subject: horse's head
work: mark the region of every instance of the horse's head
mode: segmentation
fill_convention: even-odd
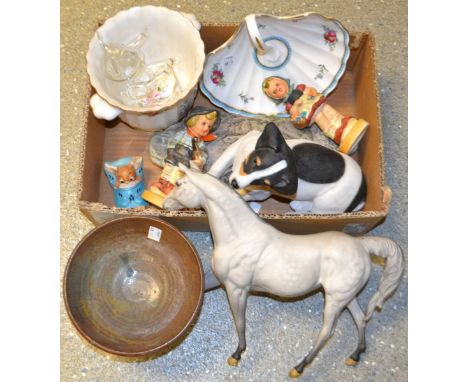
[[[176,182],[176,186],[163,203],[163,208],[169,210],[175,210],[183,208],[197,208],[201,207],[202,201],[204,196],[200,188],[203,184],[203,179],[201,179],[204,175],[200,172],[196,170],[191,170],[181,163],[180,162],[179,167],[186,175]]]

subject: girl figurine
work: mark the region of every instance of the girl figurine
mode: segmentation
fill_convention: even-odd
[[[314,88],[299,83],[293,90],[290,81],[278,76],[272,76],[264,79],[262,86],[263,92],[276,103],[284,103],[292,123],[299,129],[305,128],[315,122],[325,135],[333,140],[339,147],[339,151],[349,154],[355,151],[359,142],[364,135],[369,123],[362,119],[358,119],[350,116],[345,117],[338,112],[326,102],[326,97]]]
[[[213,132],[218,128],[220,121],[220,116],[218,111],[201,107],[195,107],[187,116],[184,121],[185,128],[177,133],[173,138],[169,140],[167,147],[167,156],[165,160],[164,167],[159,178],[150,184],[150,191],[144,191],[142,197],[149,202],[162,208],[162,202],[175,186],[176,181],[184,175],[178,168],[178,164],[182,163],[188,167],[191,165],[197,167],[202,172],[207,159],[208,153],[205,143],[215,140],[216,136]]]

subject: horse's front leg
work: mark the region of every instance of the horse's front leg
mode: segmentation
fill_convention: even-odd
[[[241,358],[241,353],[246,350],[245,327],[245,318],[248,290],[240,288],[230,283],[226,283],[225,286],[229,303],[231,308],[239,340],[238,346],[235,352],[230,356],[228,360],[228,364],[232,366],[237,366]]]

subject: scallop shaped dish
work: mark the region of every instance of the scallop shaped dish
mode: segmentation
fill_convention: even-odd
[[[344,72],[349,55],[349,34],[338,21],[326,18],[316,13],[307,14],[288,17],[278,17],[267,15],[250,15],[246,17],[232,37],[220,47],[207,55],[201,83],[201,90],[209,98],[212,103],[232,113],[252,117],[260,115],[271,115],[288,117],[283,104],[275,103],[263,93],[262,86],[264,79],[271,76],[278,76],[288,80],[291,91],[298,83],[313,87],[326,96],[334,89]]]
[[[63,285],[65,307],[74,326],[84,338],[99,349],[117,356],[140,358],[158,355],[179,342],[194,322],[202,304],[204,285],[203,270],[195,249],[179,230],[161,220],[147,217],[128,217],[108,222],[94,229],[83,238],[74,250],[66,267]]]

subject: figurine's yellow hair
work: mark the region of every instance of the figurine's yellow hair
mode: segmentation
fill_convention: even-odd
[[[201,115],[195,115],[187,120],[186,122],[186,126],[189,127],[193,127],[196,123]],[[214,111],[206,114],[203,115],[209,120],[216,120],[217,116],[217,112]]]
[[[267,91],[269,87],[269,83],[271,79],[275,78],[274,76],[270,76],[270,77],[265,78],[262,83],[262,88],[265,93]]]

